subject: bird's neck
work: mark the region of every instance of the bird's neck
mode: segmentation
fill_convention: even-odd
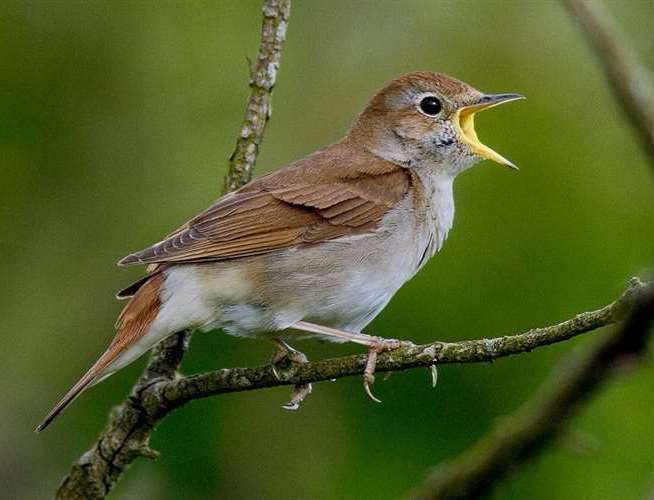
[[[436,172],[430,168],[411,168],[415,188],[414,205],[417,214],[421,214],[425,230],[431,233],[433,242],[430,250],[432,254],[441,249],[453,224],[454,214],[453,184],[455,176],[448,173]]]
[[[414,152],[410,155],[391,141],[386,142],[378,140],[361,140],[370,138],[358,133],[349,133],[338,145],[361,150],[407,169],[412,175],[414,188],[413,201],[413,209],[419,222],[422,226],[420,230],[431,233],[432,245],[432,254],[440,250],[452,226],[454,215],[453,183],[456,176],[461,170],[456,165],[448,166],[428,155],[424,156]]]

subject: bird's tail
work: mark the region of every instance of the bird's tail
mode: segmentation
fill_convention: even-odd
[[[161,305],[160,294],[164,279],[163,274],[156,274],[142,286],[121,312],[116,323],[117,333],[108,348],[93,365],[54,407],[36,428],[35,433],[43,430],[69,405],[85,390],[130,363],[155,344],[159,339],[147,339],[150,327],[157,316]]]

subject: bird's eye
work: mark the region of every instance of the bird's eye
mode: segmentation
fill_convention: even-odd
[[[438,114],[442,107],[441,102],[436,97],[432,96],[427,96],[421,100],[419,106],[421,111],[425,114],[430,116],[434,116]]]

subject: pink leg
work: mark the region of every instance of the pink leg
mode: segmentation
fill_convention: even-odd
[[[355,333],[302,321],[298,321],[291,327],[295,329],[340,339],[368,347],[368,356],[363,376],[363,383],[365,391],[372,400],[376,402],[382,402],[372,394],[370,387],[374,383],[375,379],[374,375],[375,371],[378,354],[384,352],[394,350],[402,347],[413,346],[412,342],[381,338],[359,333]]]

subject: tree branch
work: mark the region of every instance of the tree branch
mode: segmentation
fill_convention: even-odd
[[[654,84],[650,72],[639,61],[635,53],[625,41],[612,18],[601,3],[591,0],[564,0],[565,4],[582,29],[601,64],[614,93],[650,159],[652,168],[654,168]]]
[[[531,351],[539,347],[563,341],[621,320],[637,298],[641,296],[649,286],[634,278],[624,293],[614,302],[598,310],[582,313],[562,323],[542,328],[536,328],[519,334],[487,339],[453,342],[436,342],[399,349],[379,355],[376,368],[376,372],[396,371],[419,367],[428,367],[435,365],[458,363],[487,362],[498,358]],[[177,407],[191,400],[229,392],[237,392],[284,385],[305,384],[362,374],[366,363],[367,355],[353,355],[296,365],[276,379],[269,366],[223,369],[163,382],[152,388],[151,395],[165,406]]]
[[[114,409],[105,428],[93,446],[76,461],[56,492],[56,499],[87,499],[104,498],[115,485],[128,466],[139,456],[156,459],[157,453],[148,447],[149,438],[156,421],[146,409],[143,400],[149,388],[163,381],[174,380],[190,341],[190,332],[180,332],[162,341],[154,350],[146,368],[134,386],[127,400]],[[268,120],[271,114],[272,91],[276,80],[290,12],[291,0],[265,0],[262,7],[263,19],[260,44],[256,61],[250,69],[250,95],[247,102],[244,121],[233,153],[230,158],[224,185],[224,192],[236,189],[250,180]]]
[[[597,342],[586,353],[570,355],[552,374],[551,378],[536,395],[514,413],[499,420],[488,433],[456,459],[437,468],[429,477],[422,489],[412,494],[411,498],[446,500],[476,498],[489,494],[494,487],[540,453],[564,431],[569,420],[585,401],[613,376],[617,369],[632,365],[644,355],[649,334],[654,322],[654,287],[651,283],[643,293],[638,294],[634,308],[623,325]]]
[[[260,388],[313,382],[361,374],[365,366],[365,355],[357,355],[314,362],[294,367],[279,380],[274,377],[270,366],[224,369],[172,380],[168,377],[147,379],[143,377],[126,403],[118,407],[97,444],[76,463],[68,480],[79,486],[78,475],[102,480],[89,483],[83,480],[83,495],[78,494],[79,488],[71,488],[64,482],[66,498],[101,498],[117,480],[128,465],[139,455],[155,459],[156,453],[148,447],[148,440],[153,429],[167,414],[191,400],[224,393],[252,390]],[[598,310],[582,313],[560,324],[530,330],[520,334],[495,338],[451,343],[437,342],[398,350],[380,355],[376,371],[394,371],[437,364],[480,362],[492,361],[497,358],[531,351],[536,348],[565,340],[622,320],[640,298],[652,288],[652,283],[644,284],[633,278],[626,291],[614,302]],[[101,489],[91,489],[86,486],[94,486]]]
[[[229,192],[237,189],[251,180],[253,170],[264,135],[266,125],[272,113],[272,92],[275,85],[290,14],[290,0],[266,0],[263,6],[263,21],[260,48],[255,62],[250,68],[250,79],[249,84],[251,91],[248,100],[244,119],[236,145],[229,161],[229,169],[225,178],[223,192]]]

